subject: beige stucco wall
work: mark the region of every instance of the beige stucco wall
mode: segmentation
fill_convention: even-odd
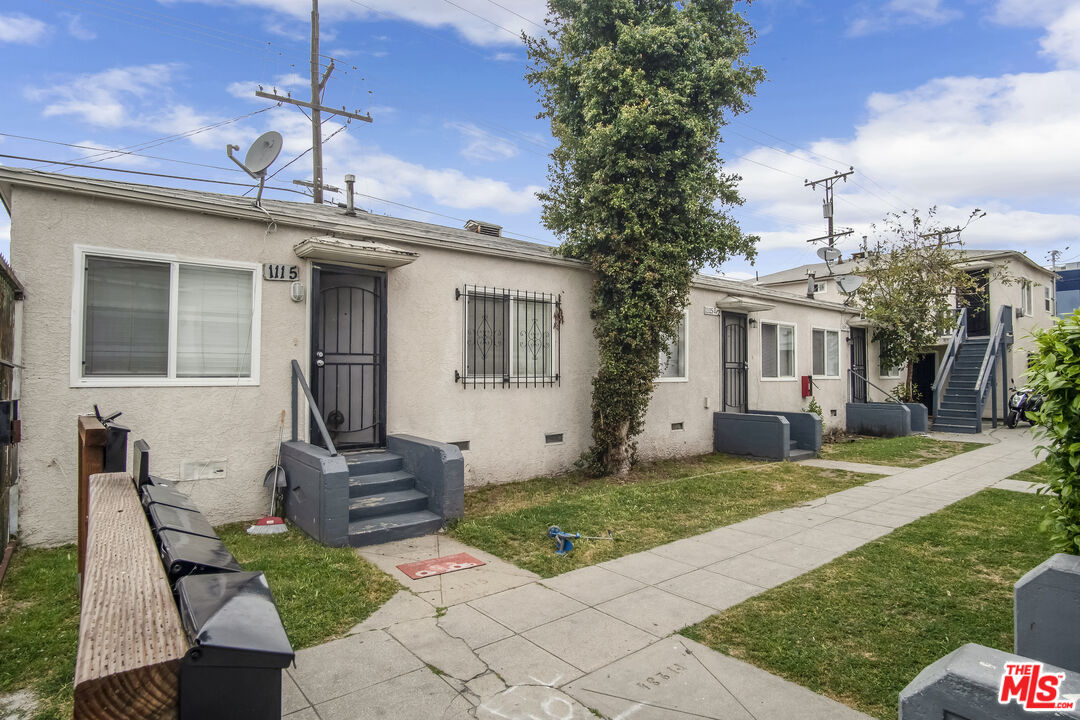
[[[151,445],[152,473],[179,480],[181,462],[224,460],[225,477],[186,481],[182,486],[215,524],[265,515],[269,499],[261,479],[274,460],[280,414],[290,403],[290,360],[297,359],[309,376],[310,292],[303,302],[290,301],[288,283],[257,280],[261,285],[260,379],[257,386],[177,387],[72,387],[69,373],[75,245],[170,254],[176,259],[297,264],[309,289],[311,264],[294,256],[293,246],[318,230],[211,216],[132,203],[39,191],[18,186],[12,190],[12,264],[27,288],[24,312],[20,526],[24,542],[37,546],[71,541],[75,532],[76,414],[90,412],[95,403],[107,411],[123,410],[121,421]],[[388,271],[387,415],[388,433],[407,433],[445,442],[470,441],[465,453],[467,485],[515,480],[568,469],[589,444],[591,380],[597,365],[589,315],[591,276],[580,265],[512,259],[394,241],[393,245],[420,254],[414,263]],[[561,382],[553,387],[471,388],[455,382],[464,336],[461,302],[453,294],[466,283],[560,295],[564,319],[560,330]],[[688,328],[688,381],[658,382],[638,449],[642,459],[711,451],[713,413],[720,408],[720,317],[704,313],[729,291],[698,286],[692,292]],[[852,317],[837,306],[806,305],[793,298],[775,300],[775,308],[750,315],[759,323],[749,330],[749,405],[751,409],[803,410],[799,381],[760,381],[760,321],[773,319],[797,323],[797,375],[811,373],[811,327],[841,330],[841,379],[819,381],[815,393],[830,425],[843,425],[848,355],[844,322]],[[876,381],[876,345],[868,343],[868,365]],[[562,444],[545,444],[547,433],[563,433]]]

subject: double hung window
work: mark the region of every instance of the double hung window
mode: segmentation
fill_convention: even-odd
[[[813,355],[812,374],[817,377],[828,378],[836,378],[840,377],[839,364],[839,332],[834,330],[812,329],[812,347]]]
[[[761,374],[763,378],[778,379],[794,379],[796,375],[795,345],[796,337],[794,325],[775,323],[761,322],[761,343],[762,367]]]

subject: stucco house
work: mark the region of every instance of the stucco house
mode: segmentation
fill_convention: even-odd
[[[375,527],[366,487],[387,496],[380,527],[431,529],[442,522],[434,491],[414,477],[431,458],[460,470],[465,486],[508,481],[567,470],[590,444],[590,382],[598,362],[589,314],[592,277],[585,264],[555,256],[548,246],[503,237],[498,227],[479,222],[452,228],[307,203],[264,200],[258,208],[250,198],[0,167],[0,196],[11,218],[11,260],[25,287],[21,365],[20,534],[31,546],[69,542],[75,535],[75,415],[93,410],[123,411],[123,421],[152,448],[152,472],[176,481],[214,523],[258,517],[266,512],[269,498],[261,480],[278,452],[280,414],[286,410],[284,455],[298,476],[315,473],[311,486],[290,477],[289,502],[322,518],[310,532],[329,542],[351,541]],[[828,293],[818,296],[701,275],[695,279],[681,335],[662,359],[638,455],[648,458],[706,453],[714,448],[714,413],[803,412],[812,391],[828,426],[845,426],[852,359],[862,363],[868,381],[887,390],[899,381],[878,369],[876,350],[853,310]],[[299,380],[309,382],[328,444],[308,407]]]
[[[1027,340],[1035,328],[1048,328],[1055,316],[1055,273],[1018,251],[966,249],[962,251],[964,269],[975,277],[980,290],[962,295],[953,294],[956,308],[966,307],[964,331],[959,338],[956,330],[940,339],[936,346],[927,349],[913,369],[913,382],[935,421],[934,428],[964,432],[976,431],[982,418],[990,418],[995,400],[1000,414],[1003,407],[1002,395],[1012,384],[1023,385],[1031,343]],[[755,285],[828,300],[844,298],[837,286],[836,277],[858,272],[862,255],[857,253],[833,264],[813,263],[759,277]],[[993,366],[993,378],[997,391],[995,397],[980,398],[978,411],[965,386],[976,382],[985,356],[993,353],[993,341],[1000,328],[1000,362]],[[896,368],[890,374],[902,375],[906,368]]]

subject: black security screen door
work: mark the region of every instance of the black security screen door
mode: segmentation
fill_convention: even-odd
[[[747,412],[747,316],[743,314],[723,312],[722,317],[721,349],[723,384],[723,412]]]
[[[385,349],[386,337],[385,274],[342,268],[316,267],[313,274],[312,371],[313,395],[335,445],[339,447],[380,447],[385,444],[386,384]],[[319,438],[318,433],[313,430],[310,437]]]
[[[851,345],[850,349],[851,387],[851,402],[867,403],[867,355],[866,332],[865,328],[850,328],[850,335]]]

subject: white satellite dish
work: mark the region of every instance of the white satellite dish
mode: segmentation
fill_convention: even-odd
[[[267,169],[276,160],[283,146],[283,138],[281,134],[275,131],[268,131],[257,138],[252,144],[247,152],[243,164],[232,153],[240,149],[238,145],[227,145],[227,156],[250,176],[255,179],[259,180],[259,188],[255,204],[260,204]]]
[[[822,246],[817,251],[817,255],[828,264],[840,258],[842,253],[839,249],[829,246]]]
[[[836,278],[837,285],[841,292],[848,295],[852,294],[864,283],[865,279],[860,276],[850,274],[846,275],[841,275]]]

